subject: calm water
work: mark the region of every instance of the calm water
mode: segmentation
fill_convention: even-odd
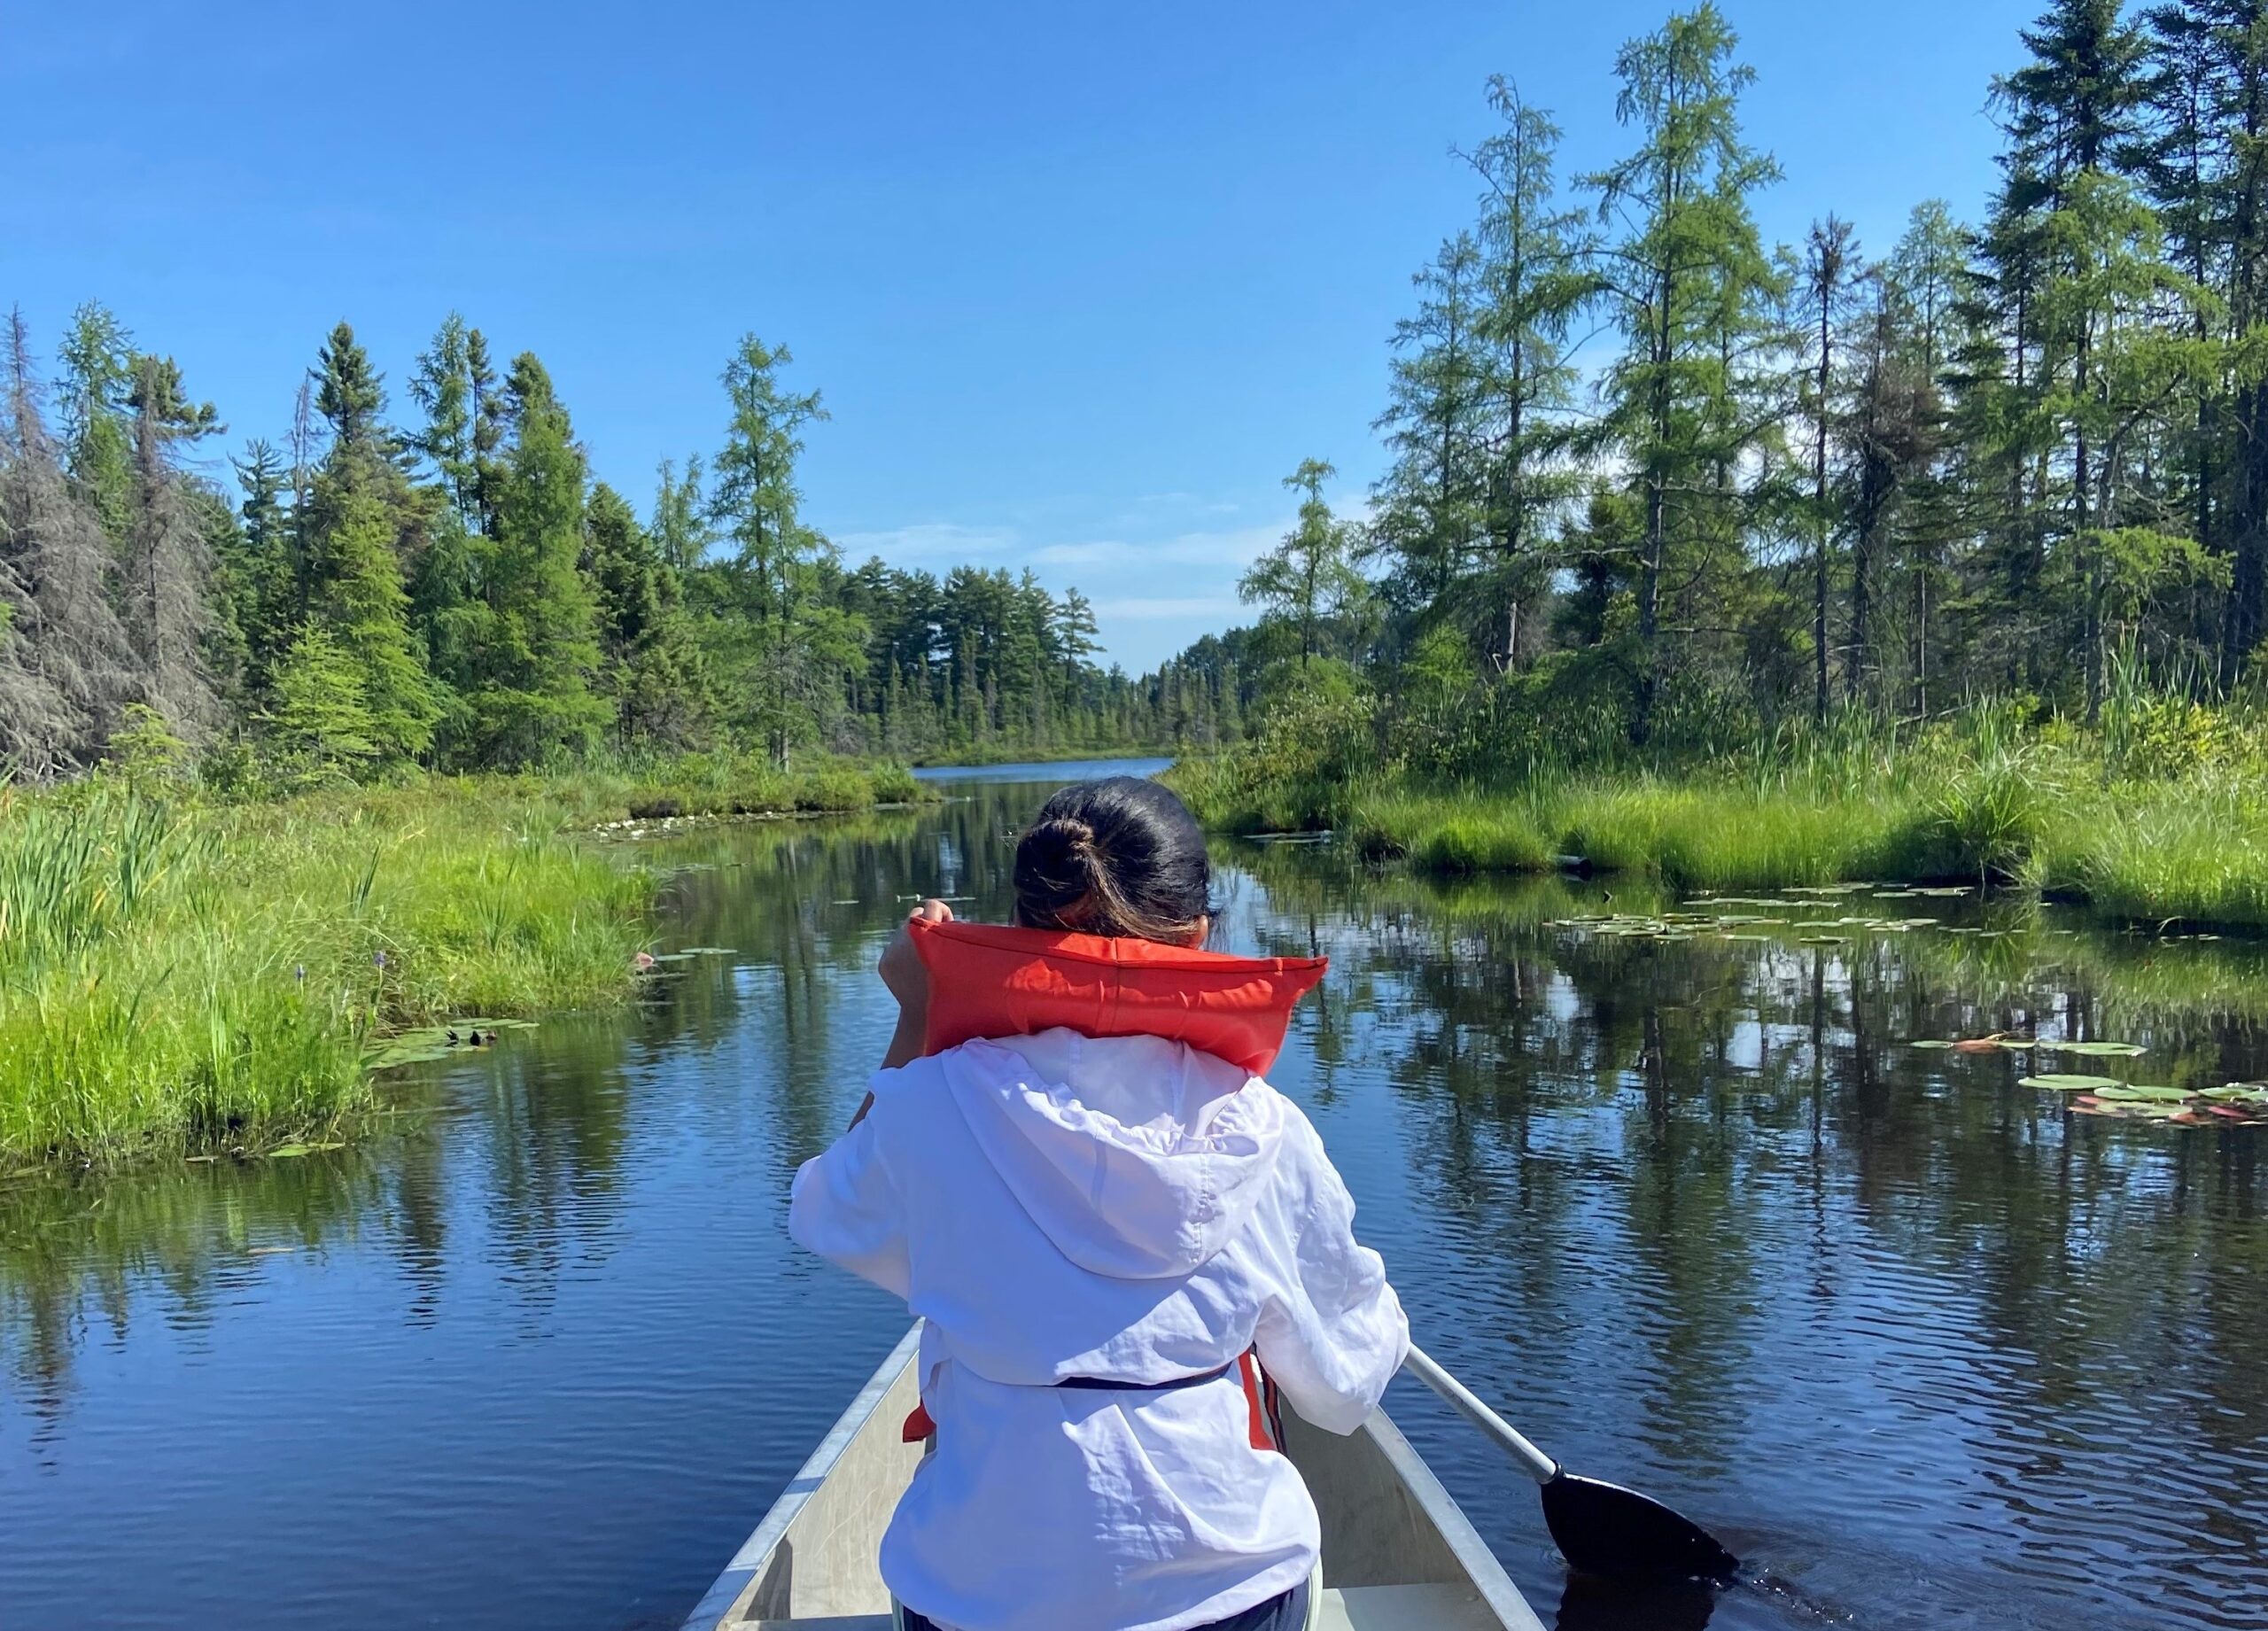
[[[1860,896],[1777,917],[1932,916],[1929,928],[1755,929],[1761,940],[1621,938],[1564,920],[1657,903],[1536,882],[1447,889],[1361,870],[1325,848],[1289,844],[1233,853],[1223,931],[1234,949],[1330,952],[1334,967],[1276,1074],[1320,1124],[1427,1345],[1575,1469],[1642,1485],[1719,1527],[1763,1581],[1720,1595],[1627,1603],[1569,1596],[1527,1488],[1428,1397],[1399,1382],[1389,1402],[1550,1623],[1565,1627],[2162,1627],[2268,1624],[2266,1130],[2190,1130],[2074,1118],[2017,1081],[2023,1058],[1915,1050],[1910,1041],[2013,1028],[2138,1040],[2151,1052],[2109,1074],[2187,1083],[2267,1076],[2268,961],[2256,948],[2100,935],[2052,913]],[[1002,914],[1008,835],[1071,766],[970,781],[944,808],[829,825],[752,824],[673,840],[670,944],[733,948],[672,963],[651,1003],[625,1016],[556,1021],[405,1082],[388,1130],[346,1152],[253,1165],[181,1166],[101,1184],[0,1180],[0,1627],[105,1626],[471,1625],[562,1631],[674,1626],[903,1325],[889,1301],[794,1253],[781,1233],[787,1178],[849,1116],[890,1024],[871,965],[910,894],[962,896],[965,913]]]

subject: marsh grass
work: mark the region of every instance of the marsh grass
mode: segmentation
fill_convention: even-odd
[[[1336,782],[1273,782],[1236,755],[1177,766],[1169,779],[1208,824],[1233,831],[1341,827],[1366,858],[1406,858],[1414,870],[1441,874],[1545,870],[1570,858],[1596,871],[1649,876],[1677,889],[1766,889],[1852,879],[2042,888],[2130,920],[2268,930],[2268,757],[2246,753],[2228,720],[2183,704],[2117,697],[2103,733],[2028,727],[2008,705],[1981,705],[1953,722],[1910,732],[1852,713],[1821,727],[1780,733],[1730,757],[1686,767],[1586,771],[1540,758],[1517,781],[1441,784],[1385,768]]]
[[[278,804],[229,808],[180,803],[101,781],[37,795],[0,790],[0,1159],[42,1154],[101,1160],[182,1146],[260,1146],[322,1130],[370,1100],[366,1057],[384,1029],[465,1012],[517,1014],[619,1001],[655,888],[642,869],[572,838],[573,808],[516,783],[431,782],[412,788],[315,795]]]

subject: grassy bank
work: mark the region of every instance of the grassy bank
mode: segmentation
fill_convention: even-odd
[[[1645,875],[1676,889],[1765,889],[1854,879],[1906,882],[1985,882],[2054,892],[2125,919],[2268,930],[2268,775],[2250,761],[2200,764],[2152,777],[2124,774],[2086,739],[2017,741],[1985,730],[1876,745],[1866,754],[1772,753],[1686,769],[1545,773],[1495,783],[1445,783],[1387,771],[1301,778],[1268,774],[1265,756],[1247,752],[1177,766],[1169,778],[1209,826],[1237,832],[1334,828],[1372,858],[1406,858],[1412,868],[1433,874],[1544,871],[1565,865]]]
[[[577,834],[656,800],[746,813],[861,808],[915,790],[905,773],[829,769],[793,779],[733,762],[691,761],[546,778],[431,779],[401,788],[324,791],[276,802],[229,805],[105,778],[41,793],[0,789],[0,1163],[49,1157],[111,1161],[156,1149],[265,1147],[322,1133],[373,1099],[369,1063],[387,1032],[450,1017],[526,1014],[619,1003],[633,990],[632,958],[649,941],[655,882],[629,852],[586,843]]]

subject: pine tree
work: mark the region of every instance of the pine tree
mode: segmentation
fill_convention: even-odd
[[[410,385],[411,395],[426,415],[426,425],[411,438],[414,447],[431,464],[462,526],[469,530],[479,525],[478,468],[476,461],[475,431],[478,410],[470,360],[470,333],[461,315],[450,312],[426,351],[419,355]]]
[[[223,553],[219,568],[244,641],[248,691],[256,696],[265,693],[278,661],[294,637],[297,611],[291,514],[288,506],[289,474],[279,451],[268,441],[255,439],[232,463],[241,495],[232,547]]]
[[[2202,308],[2192,316],[2194,335],[2221,338],[2233,363],[2268,346],[2268,6],[2260,0],[2170,0],[2149,10],[2147,86],[2150,113],[2137,163],[2178,264],[2194,283],[2216,296],[2218,321],[2209,327]],[[2229,556],[2231,581],[2220,631],[2221,664],[2232,680],[2268,630],[2268,377],[2256,365],[2240,362],[2199,400],[2191,447],[2196,538],[2211,551]]]
[[[784,390],[778,373],[793,361],[786,346],[768,347],[753,334],[745,336],[722,377],[732,408],[726,447],[715,460],[709,514],[734,548],[722,586],[739,624],[725,652],[736,694],[733,702],[743,727],[784,770],[794,748],[823,732],[840,678],[856,659],[863,636],[856,623],[824,603],[818,592],[822,571],[836,563],[833,546],[801,522],[795,468],[804,425],[827,417],[817,393]]]
[[[1555,158],[1561,132],[1549,115],[1525,104],[1512,83],[1500,76],[1490,81],[1489,101],[1502,126],[1467,159],[1484,183],[1480,229],[1483,299],[1479,319],[1484,396],[1483,534],[1494,562],[1480,599],[1501,640],[1481,642],[1508,669],[1518,659],[1521,606],[1546,592],[1548,564],[1542,554],[1550,534],[1584,485],[1573,457],[1581,449],[1573,413],[1577,371],[1569,356],[1571,326],[1597,295],[1591,245],[1577,212],[1558,207]]]
[[[1627,730],[1634,743],[1649,742],[1663,684],[1690,662],[1680,627],[1724,627],[1722,600],[1736,560],[1741,508],[1730,478],[1762,427],[1742,402],[1741,343],[1761,327],[1774,292],[1748,204],[1750,194],[1778,176],[1775,163],[1741,141],[1737,101],[1754,73],[1732,58],[1737,38],[1713,4],[1705,4],[1623,48],[1617,59],[1619,120],[1640,133],[1637,151],[1590,181],[1600,193],[1602,216],[1622,229],[1602,276],[1625,335],[1625,350],[1605,377],[1605,425],[1631,470],[1643,511]],[[1674,602],[1666,630],[1663,614],[1666,592]]]
[[[1466,572],[1482,534],[1485,499],[1484,363],[1480,327],[1484,293],[1480,251],[1469,232],[1444,241],[1433,261],[1412,277],[1420,295],[1418,315],[1396,323],[1387,408],[1377,422],[1393,462],[1374,494],[1373,540],[1396,559],[1393,586],[1402,605],[1431,613],[1443,607]]]
[[[427,668],[422,645],[412,633],[401,563],[403,534],[415,522],[415,501],[389,455],[392,439],[383,422],[384,397],[378,376],[343,322],[322,351],[313,402],[332,430],[331,447],[307,486],[303,538],[308,614],[358,672],[376,763],[383,766],[422,756],[431,745],[446,702]]]
[[[1825,722],[1829,703],[1829,557],[1837,517],[1829,486],[1829,457],[1831,427],[1836,416],[1835,338],[1860,266],[1850,225],[1831,215],[1812,227],[1802,272],[1806,318],[1816,341],[1813,373],[1806,377],[1812,421],[1814,485],[1811,523],[1814,587],[1813,634],[1815,680],[1814,711],[1814,721]],[[1863,608],[1865,590],[1854,588],[1854,608]]]
[[[680,748],[694,745],[705,734],[706,681],[686,617],[680,577],[619,494],[602,482],[593,488],[586,512],[586,559],[595,595],[602,666],[599,692],[614,704],[616,743]]]
[[[383,380],[355,338],[352,326],[344,321],[337,324],[318,355],[315,408],[330,427],[335,447],[367,454],[384,451]]]
[[[600,664],[593,595],[579,565],[583,548],[585,465],[544,366],[531,353],[521,353],[513,365],[505,388],[513,432],[496,515],[496,532],[482,554],[482,609],[457,687],[460,697],[454,756],[471,766],[517,768],[579,753],[593,744],[610,711],[590,687]]]
[[[373,716],[356,659],[318,623],[304,625],[277,665],[273,688],[274,703],[267,720],[271,741],[312,780],[353,779],[391,756],[383,724]]]
[[[427,751],[446,707],[408,625],[408,604],[395,552],[396,523],[363,459],[351,454],[322,471],[315,480],[310,504],[316,516],[312,619],[358,671],[377,761],[385,765],[415,758]]]
[[[1307,459],[1282,484],[1302,494],[1297,524],[1275,548],[1254,563],[1239,584],[1240,599],[1262,608],[1263,621],[1272,620],[1293,638],[1300,664],[1304,667],[1321,649],[1331,625],[1353,610],[1365,588],[1352,564],[1349,530],[1335,517],[1322,493],[1323,484],[1337,474],[1333,466],[1323,460]]]
[[[89,507],[113,543],[122,543],[127,536],[134,488],[128,400],[135,382],[136,359],[131,335],[113,312],[97,302],[87,302],[76,309],[58,351],[62,373],[58,381],[59,420],[64,465],[77,495]]]

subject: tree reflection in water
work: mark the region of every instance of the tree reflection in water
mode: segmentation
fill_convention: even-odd
[[[1913,1041],[2033,1029],[2143,1043],[2132,1079],[2202,1083],[2268,1075],[2268,952],[2100,931],[2049,908],[1921,901],[1879,908],[1943,927],[1751,940],[1607,936],[1569,918],[1670,906],[1627,880],[1601,890],[1552,880],[1433,885],[1313,846],[1244,846],[1226,856],[1222,944],[1334,959],[1276,1075],[1321,1127],[1429,1347],[1571,1465],[1653,1491],[1720,1530],[1770,1578],[1766,1587],[1635,1600],[1563,1578],[1524,1483],[1425,1395],[1397,1385],[1392,1407],[1545,1614],[1568,1631],[1630,1627],[2233,1627],[2268,1619],[2268,1411],[2256,1380],[2268,1348],[2262,1130],[2195,1130],[2089,1121],[2018,1082],[2025,1056],[1918,1051]],[[648,852],[674,866],[662,951],[693,945],[624,1014],[565,1018],[404,1078],[387,1118],[351,1148],[294,1160],[146,1169],[106,1179],[0,1179],[0,1596],[16,1627],[70,1623],[114,1565],[88,1537],[121,1525],[152,1572],[191,1595],[145,1616],[284,1626],[319,1612],[493,1625],[613,1624],[689,1601],[891,1339],[898,1313],[788,1249],[780,1231],[787,1177],[841,1127],[889,1029],[872,963],[913,896],[955,894],[966,915],[1006,916],[1009,838],[1050,788],[977,784],[943,806],[839,822],[753,824],[687,834]],[[237,1534],[259,1536],[258,1569],[204,1567]]]

